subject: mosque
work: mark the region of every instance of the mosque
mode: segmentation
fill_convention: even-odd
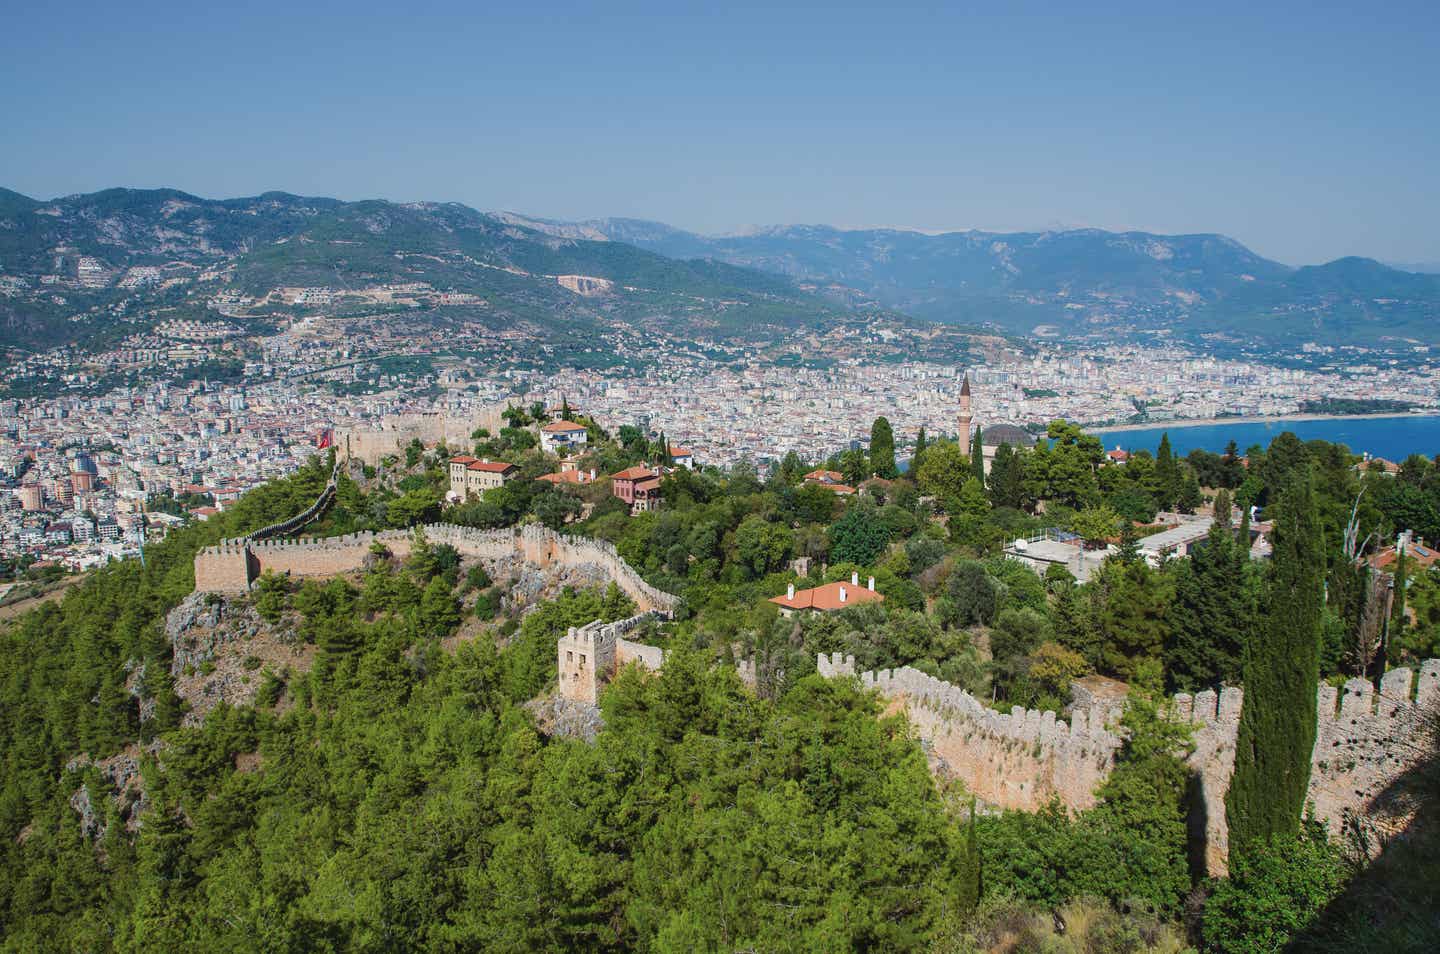
[[[1035,444],[1035,438],[1018,426],[1007,424],[995,424],[981,430],[981,441],[984,472],[989,473],[996,452],[1001,444],[1008,444],[1013,448],[1028,448]],[[962,383],[960,394],[960,408],[958,418],[958,431],[961,441],[961,446],[967,450],[971,445],[974,433],[971,384],[967,372]]]

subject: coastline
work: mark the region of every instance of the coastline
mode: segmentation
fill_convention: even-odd
[[[1440,409],[1428,409],[1420,411],[1400,412],[1385,412],[1347,415],[1343,414],[1299,414],[1275,416],[1260,416],[1178,419],[1167,421],[1097,427],[1084,426],[1086,433],[1105,434],[1144,431],[1158,431],[1191,427],[1281,423],[1315,421],[1337,421],[1391,418],[1415,418],[1440,416]]]

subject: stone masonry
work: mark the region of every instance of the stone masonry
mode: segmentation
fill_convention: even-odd
[[[1034,811],[1056,797],[1071,811],[1094,806],[1096,789],[1108,774],[1123,740],[1113,729],[1121,714],[1118,708],[1075,709],[1068,723],[1053,713],[1014,707],[1008,714],[992,710],[964,690],[909,667],[860,674],[860,682],[901,705],[920,736],[977,797],[998,807]],[[1365,826],[1370,820],[1373,800],[1421,757],[1419,710],[1440,703],[1440,660],[1431,659],[1415,671],[1400,668],[1385,675],[1378,695],[1368,681],[1352,678],[1341,691],[1323,685],[1318,692],[1319,717],[1309,792],[1316,814],[1336,831],[1350,824]],[[1213,873],[1224,873],[1228,845],[1224,801],[1234,763],[1237,728],[1244,695],[1239,687],[1174,697],[1174,712],[1195,724],[1195,750],[1188,760],[1197,781],[1197,827],[1203,827],[1206,866]],[[856,676],[853,657],[836,654],[816,660],[822,676]]]
[[[325,578],[360,570],[373,545],[378,542],[399,558],[409,554],[413,531],[394,530],[356,533],[330,538],[252,541],[232,540],[198,551],[194,563],[196,592],[245,593],[261,574],[267,571],[299,578]],[[648,584],[607,542],[560,534],[536,524],[504,530],[483,530],[447,524],[431,524],[422,528],[429,542],[453,545],[462,555],[500,560],[512,559],[546,567],[553,565],[600,567],[644,611],[671,612],[678,599]]]
[[[624,665],[634,661],[649,671],[657,671],[663,666],[664,652],[657,647],[630,641],[621,637],[648,619],[661,618],[666,614],[655,612],[646,612],[609,624],[597,620],[582,627],[571,627],[557,645],[560,696],[595,706],[604,685]]]

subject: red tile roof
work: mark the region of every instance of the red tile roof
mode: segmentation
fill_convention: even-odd
[[[466,466],[468,470],[488,472],[491,473],[504,473],[515,468],[514,464],[498,461],[473,461]]]
[[[450,458],[450,464],[469,464],[475,462],[478,458],[466,455],[461,455]]]
[[[611,475],[611,479],[622,480],[638,480],[648,477],[656,477],[660,475],[654,469],[641,465],[636,465]]]
[[[587,484],[592,482],[588,472],[571,469],[563,471],[545,474],[535,479],[539,481],[555,484]]]
[[[844,479],[844,475],[839,472],[822,469],[816,469],[804,475],[803,480],[827,483],[841,483]]]
[[[542,426],[541,431],[549,433],[555,433],[579,431],[587,431],[586,425],[563,420],[550,423]]]
[[[770,598],[769,601],[786,608],[795,609],[812,609],[822,611],[834,611],[867,602],[884,600],[884,596],[872,590],[846,582],[834,582],[817,587],[796,591],[793,598],[783,595]],[[846,600],[842,602],[840,598],[842,588],[846,593]]]

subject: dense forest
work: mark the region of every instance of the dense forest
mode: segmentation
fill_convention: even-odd
[[[1403,530],[1440,539],[1440,468],[1414,456],[1394,475],[1360,469],[1345,448],[1282,435],[1268,447],[1176,458],[1168,447],[1110,464],[1096,439],[1058,421],[1032,450],[1002,447],[986,475],[973,448],[924,441],[901,476],[888,423],[878,420],[869,449],[821,462],[788,457],[763,481],[750,465],[671,472],[662,511],[631,516],[602,482],[568,489],[534,479],[556,466],[535,447],[535,409],[515,409],[499,433],[477,432],[466,451],[516,461],[521,476],[481,498],[446,506],[446,450],[419,447],[346,475],[317,535],[445,520],[490,528],[530,521],[608,540],[653,583],[684,598],[674,621],[645,637],[670,651],[661,674],[624,669],[602,697],[603,728],[591,742],[545,731],[528,703],[554,685],[556,640],[571,626],[630,614],[618,589],[571,590],[522,611],[505,598],[505,583],[422,538],[403,563],[380,554],[354,578],[301,583],[265,576],[248,599],[260,616],[291,632],[309,667],[256,667],[254,705],[214,707],[199,725],[184,717],[164,615],[191,592],[195,549],[303,511],[330,474],[323,459],[147,549],[145,560],[112,564],[0,633],[0,948],[8,951],[835,950],[1006,951],[1359,950],[1378,936],[1394,951],[1426,950],[1435,930],[1434,765],[1421,767],[1413,830],[1374,863],[1306,816],[1304,709],[1318,681],[1379,674],[1440,652],[1440,573],[1399,556],[1397,596],[1377,617],[1375,574],[1363,559]],[[1096,672],[1128,682],[1124,747],[1090,811],[994,812],[930,771],[910,728],[854,683],[816,676],[815,652],[852,652],[861,667],[913,664],[994,703],[1063,708],[1073,679]],[[1167,692],[1244,683],[1243,756],[1226,810],[1235,836],[1229,878],[1209,879],[1190,860],[1186,755],[1191,731],[1165,708]],[[1000,554],[1004,543],[1055,526],[1115,552],[1086,583],[1054,570],[1043,578]],[[874,577],[885,602],[786,620],[767,597],[855,573]],[[1150,563],[1138,545],[1164,512],[1218,506],[1215,528],[1191,557]],[[591,422],[586,468],[608,473],[640,461],[666,463],[669,445],[626,426],[612,436]],[[862,492],[846,497],[803,478],[817,464],[837,471]],[[101,760],[128,755],[139,768],[118,793]],[[757,688],[742,686],[732,662],[754,660]],[[1263,526],[1273,555],[1256,559],[1249,542]]]

